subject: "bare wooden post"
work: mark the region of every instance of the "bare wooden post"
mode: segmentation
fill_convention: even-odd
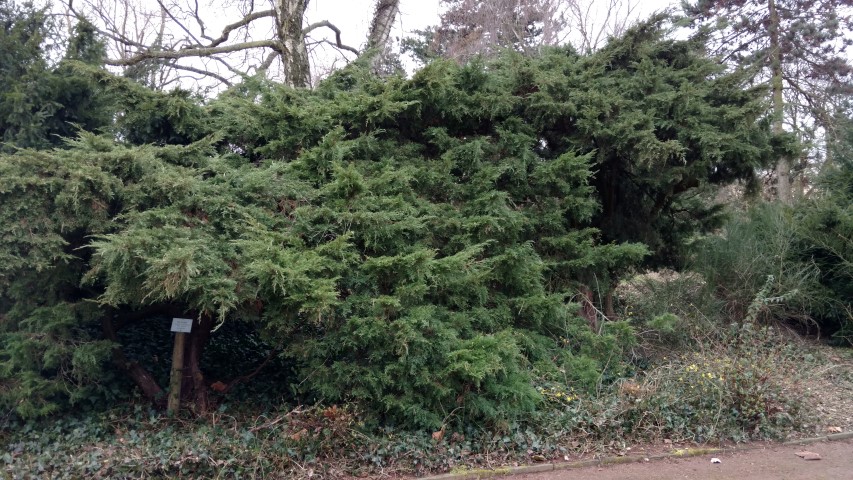
[[[186,333],[180,332],[175,333],[172,361],[172,364],[168,402],[167,410],[170,415],[176,413],[180,408],[181,389],[183,372],[184,353],[184,349]]]
[[[167,408],[168,414],[173,414],[180,410],[181,389],[183,374],[184,354],[184,350],[186,334],[191,332],[192,323],[192,319],[173,318],[171,331],[176,332],[174,342],[169,393]]]

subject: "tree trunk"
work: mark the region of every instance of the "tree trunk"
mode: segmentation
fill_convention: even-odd
[[[581,286],[580,291],[581,298],[580,301],[581,305],[580,314],[588,323],[590,327],[594,332],[598,333],[598,328],[597,313],[593,301],[593,291],[587,286]]]
[[[107,312],[102,319],[102,330],[105,338],[117,344],[113,349],[112,356],[113,363],[130,378],[140,389],[145,397],[157,406],[164,406],[166,398],[162,389],[150,373],[135,361],[129,360],[124,354],[119,345],[119,340],[114,326],[111,312]]]
[[[389,39],[393,24],[399,11],[399,0],[377,0],[374,16],[368,36],[367,48],[372,48],[376,47],[381,48],[385,47]]]
[[[183,374],[181,394],[183,404],[191,405],[196,414],[204,414],[210,410],[209,389],[206,384],[204,376],[200,367],[201,355],[209,339],[213,324],[213,318],[208,314],[202,314],[199,320],[194,322],[192,330],[185,338],[185,348],[183,368]]]
[[[604,298],[604,303],[603,308],[605,316],[610,320],[616,320],[616,314],[614,306],[613,293],[613,288],[609,288]]]
[[[770,45],[771,81],[773,112],[773,131],[776,135],[784,132],[783,119],[784,111],[783,82],[781,62],[780,33],[780,20],[776,5],[775,0],[768,0]],[[776,166],[777,188],[777,199],[784,204],[792,204],[792,191],[790,181],[790,160],[784,155],[778,159]]]
[[[376,4],[376,8],[368,36],[367,45],[367,49],[372,56],[371,62],[372,68],[375,73],[379,73],[382,59],[382,54],[387,46],[391,31],[395,20],[399,11],[399,0],[377,0]]]
[[[283,67],[285,84],[298,88],[304,88],[310,86],[311,82],[310,73],[310,65],[303,30],[303,24],[304,16],[309,0],[276,0],[274,4],[278,31],[279,53]]]
[[[824,175],[824,172],[828,171],[832,166],[834,160],[833,153],[833,146],[836,142],[835,127],[832,123],[826,120],[826,116],[823,116],[821,123],[823,124],[825,133],[824,137],[825,157],[823,162],[820,166],[817,176],[820,177]]]

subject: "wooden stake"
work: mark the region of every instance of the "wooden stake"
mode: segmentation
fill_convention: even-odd
[[[181,389],[183,373],[184,353],[185,337],[187,333],[181,332],[176,332],[175,335],[173,351],[169,393],[167,410],[170,415],[172,415],[179,411],[180,407]]]

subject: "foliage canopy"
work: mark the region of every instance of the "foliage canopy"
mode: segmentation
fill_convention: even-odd
[[[356,66],[337,73],[313,92],[252,81],[234,88],[207,106],[192,105],[187,97],[157,94],[79,67],[78,73],[97,77],[107,91],[129,91],[137,99],[125,118],[160,119],[151,130],[137,129],[112,137],[85,133],[61,150],[25,150],[0,157],[0,201],[2,205],[0,292],[2,403],[26,417],[46,414],[103,384],[103,359],[118,352],[115,338],[99,339],[99,324],[120,326],[143,320],[150,311],[191,314],[207,327],[192,331],[205,340],[214,324],[237,318],[249,320],[296,365],[292,384],[301,400],[359,403],[378,420],[434,428],[459,420],[503,422],[533,408],[541,398],[531,383],[536,376],[591,389],[619,363],[611,361],[634,339],[628,323],[591,323],[577,314],[581,289],[598,283],[603,292],[627,268],[639,264],[650,252],[654,261],[674,261],[680,245],[694,232],[713,225],[714,212],[697,199],[704,186],[748,178],[774,154],[760,91],[746,89],[740,74],[726,74],[701,54],[701,42],[666,40],[660,17],[589,56],[558,48],[533,59],[510,54],[493,63],[462,66],[439,60],[411,78],[378,79]]]

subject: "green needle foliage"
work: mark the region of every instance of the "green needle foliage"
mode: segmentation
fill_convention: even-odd
[[[686,237],[709,224],[714,212],[696,199],[703,186],[752,176],[752,168],[773,155],[759,91],[745,90],[739,75],[727,75],[701,54],[701,44],[666,40],[658,18],[590,57],[555,49],[536,59],[510,55],[494,63],[462,66],[439,60],[411,78],[379,80],[357,65],[334,75],[314,92],[250,81],[224,94],[209,106],[169,110],[171,125],[182,128],[180,136],[153,134],[152,145],[134,146],[130,134],[109,138],[85,134],[63,151],[24,151],[0,158],[0,203],[4,204],[0,249],[0,310],[4,348],[0,349],[2,404],[27,417],[50,412],[91,384],[109,350],[88,332],[105,316],[128,317],[151,308],[194,312],[223,322],[236,318],[252,321],[296,368],[290,383],[301,402],[358,403],[372,420],[435,429],[448,423],[477,422],[502,425],[533,409],[541,399],[532,382],[537,378],[589,389],[620,372],[620,356],[634,341],[630,325],[618,321],[592,325],[578,314],[578,293],[600,281],[602,291],[626,269],[637,265],[651,252],[669,260]],[[57,365],[16,347],[29,332],[57,331],[56,338],[32,340],[66,346]],[[160,101],[138,102],[134,118],[154,118]],[[85,361],[74,362],[76,345],[86,345]],[[164,105],[186,106],[179,97]],[[201,118],[181,119],[181,111]],[[54,324],[77,325],[60,331]]]
[[[0,85],[4,85],[0,93],[0,152],[10,152],[17,148],[48,148],[62,145],[64,137],[75,135],[79,129],[93,130],[105,127],[110,123],[111,111],[93,79],[75,74],[70,66],[71,62],[99,65],[104,55],[103,45],[95,35],[94,27],[84,20],[76,24],[62,52],[52,33],[61,28],[54,16],[35,8],[29,2],[19,6],[14,2],[3,2],[0,6]]]

